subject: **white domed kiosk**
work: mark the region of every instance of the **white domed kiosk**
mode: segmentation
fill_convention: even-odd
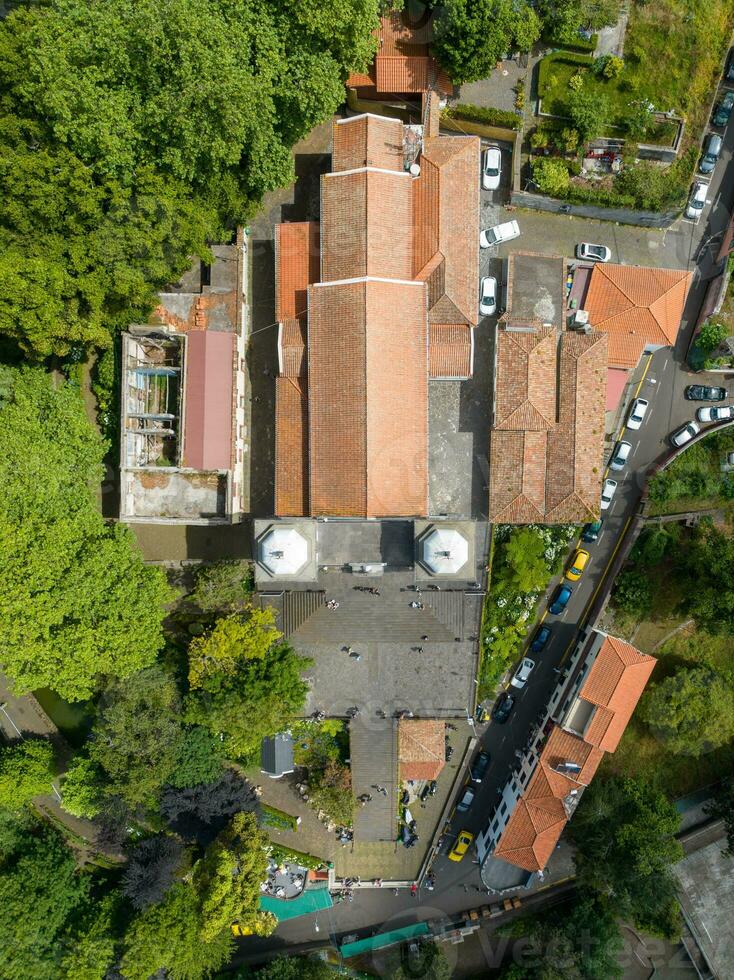
[[[266,579],[310,580],[314,578],[314,546],[312,529],[291,524],[274,524],[270,523],[257,538],[256,554],[257,558],[256,577],[258,569]]]
[[[458,573],[464,566],[468,559],[469,548],[466,538],[456,530],[440,528],[435,528],[427,534],[422,543],[422,559],[424,564],[433,574],[442,575]]]

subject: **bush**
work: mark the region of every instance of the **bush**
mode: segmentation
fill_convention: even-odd
[[[291,863],[298,864],[309,869],[316,870],[327,866],[327,861],[305,852],[284,846],[280,844],[272,844],[270,851],[270,855],[278,864],[287,863]]]
[[[510,111],[486,107],[481,107],[470,104],[458,104],[442,110],[448,118],[468,120],[493,126],[510,128],[516,130],[520,128],[521,122],[521,117]]]
[[[578,35],[571,40],[550,36],[542,36],[543,42],[549,46],[565,50],[558,52],[561,55],[567,52],[593,52],[596,48],[598,41],[598,34],[594,33],[588,38]]]
[[[697,345],[704,353],[708,353],[718,348],[730,334],[730,329],[727,325],[720,321],[714,320],[709,320],[702,326],[697,338]]]
[[[298,830],[298,823],[296,817],[280,809],[261,802],[259,808],[260,823],[264,826],[271,827],[281,830],[287,830],[295,832]]]
[[[552,195],[561,194],[568,186],[570,177],[567,168],[563,160],[551,158],[540,158],[533,163],[533,179],[541,193]]]
[[[652,590],[650,582],[646,575],[634,569],[629,569],[624,571],[618,576],[614,587],[613,596],[615,605],[624,612],[640,618],[650,611],[652,604]]]
[[[620,58],[610,54],[596,58],[593,67],[594,72],[598,77],[611,80],[620,76],[624,67],[624,61]]]

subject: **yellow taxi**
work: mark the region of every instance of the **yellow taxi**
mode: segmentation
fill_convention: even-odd
[[[580,579],[590,559],[590,555],[588,551],[582,549],[578,549],[573,557],[571,564],[564,577],[569,581],[576,581]]]
[[[463,829],[459,834],[453,848],[449,853],[448,858],[453,861],[461,861],[474,840],[474,835]]]

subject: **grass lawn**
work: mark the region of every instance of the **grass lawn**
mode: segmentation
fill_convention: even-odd
[[[689,448],[658,476],[654,477],[651,486],[650,511],[651,516],[707,510],[712,508],[721,509],[727,514],[734,512],[734,501],[729,490],[727,496],[726,489],[734,479],[734,474],[724,474],[721,470],[721,462],[727,452],[734,451],[734,429],[723,429]],[[665,499],[652,499],[657,496]]]
[[[602,772],[645,778],[672,799],[687,795],[718,780],[722,772],[734,768],[734,743],[698,757],[683,756],[669,752],[661,742],[651,735],[647,727],[637,716],[633,716],[616,752],[605,756],[601,765]],[[654,653],[659,660],[651,679],[652,684],[686,664],[691,665],[705,661],[720,668],[732,668],[734,664],[734,638],[729,636],[715,636],[698,632],[691,627],[682,630]],[[635,644],[645,649],[636,639]],[[637,635],[642,634],[643,623]]]
[[[590,68],[578,63],[564,61],[562,56],[544,67],[544,84],[542,92],[542,112],[564,117],[569,117],[568,99],[572,91],[569,84],[571,78],[581,71],[584,78],[584,87],[596,95],[603,96],[609,100],[611,108],[611,127],[606,127],[610,135],[623,135],[624,118],[629,111],[630,93],[620,90],[619,80],[605,80],[596,78]],[[616,128],[620,130],[616,133],[609,132]]]

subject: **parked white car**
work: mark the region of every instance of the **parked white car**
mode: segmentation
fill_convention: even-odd
[[[627,428],[634,430],[639,430],[646,416],[649,406],[649,402],[642,398],[636,398],[632,404],[629,413],[627,421]]]
[[[535,666],[535,662],[528,658],[523,658],[518,668],[510,682],[512,686],[519,688],[523,688],[527,682],[530,675]]]
[[[495,277],[488,276],[481,279],[480,300],[479,308],[482,315],[491,315],[495,313],[497,308],[497,282]]]
[[[706,406],[698,409],[696,415],[698,422],[716,422],[731,419],[734,415],[734,407],[730,406]]]
[[[482,178],[482,185],[485,190],[496,190],[500,185],[502,167],[501,152],[499,147],[492,145],[485,150],[483,159]]]
[[[706,197],[708,189],[708,184],[698,181],[693,185],[685,212],[686,217],[692,219],[697,219],[701,214],[706,203]]]
[[[615,447],[610,460],[610,470],[620,471],[624,468],[632,450],[632,444],[626,441],[619,441]]]
[[[700,428],[694,421],[690,421],[676,431],[670,436],[670,440],[673,446],[678,448],[686,444],[700,432]]]
[[[578,259],[594,261],[605,263],[611,260],[611,251],[607,246],[590,243],[580,243],[576,248],[576,255]]]
[[[600,508],[602,511],[607,510],[610,506],[618,485],[616,481],[612,479],[606,479],[602,487]]]
[[[514,239],[520,235],[520,230],[517,221],[513,220],[498,225],[480,233],[480,244],[482,248],[486,248],[495,245]]]

